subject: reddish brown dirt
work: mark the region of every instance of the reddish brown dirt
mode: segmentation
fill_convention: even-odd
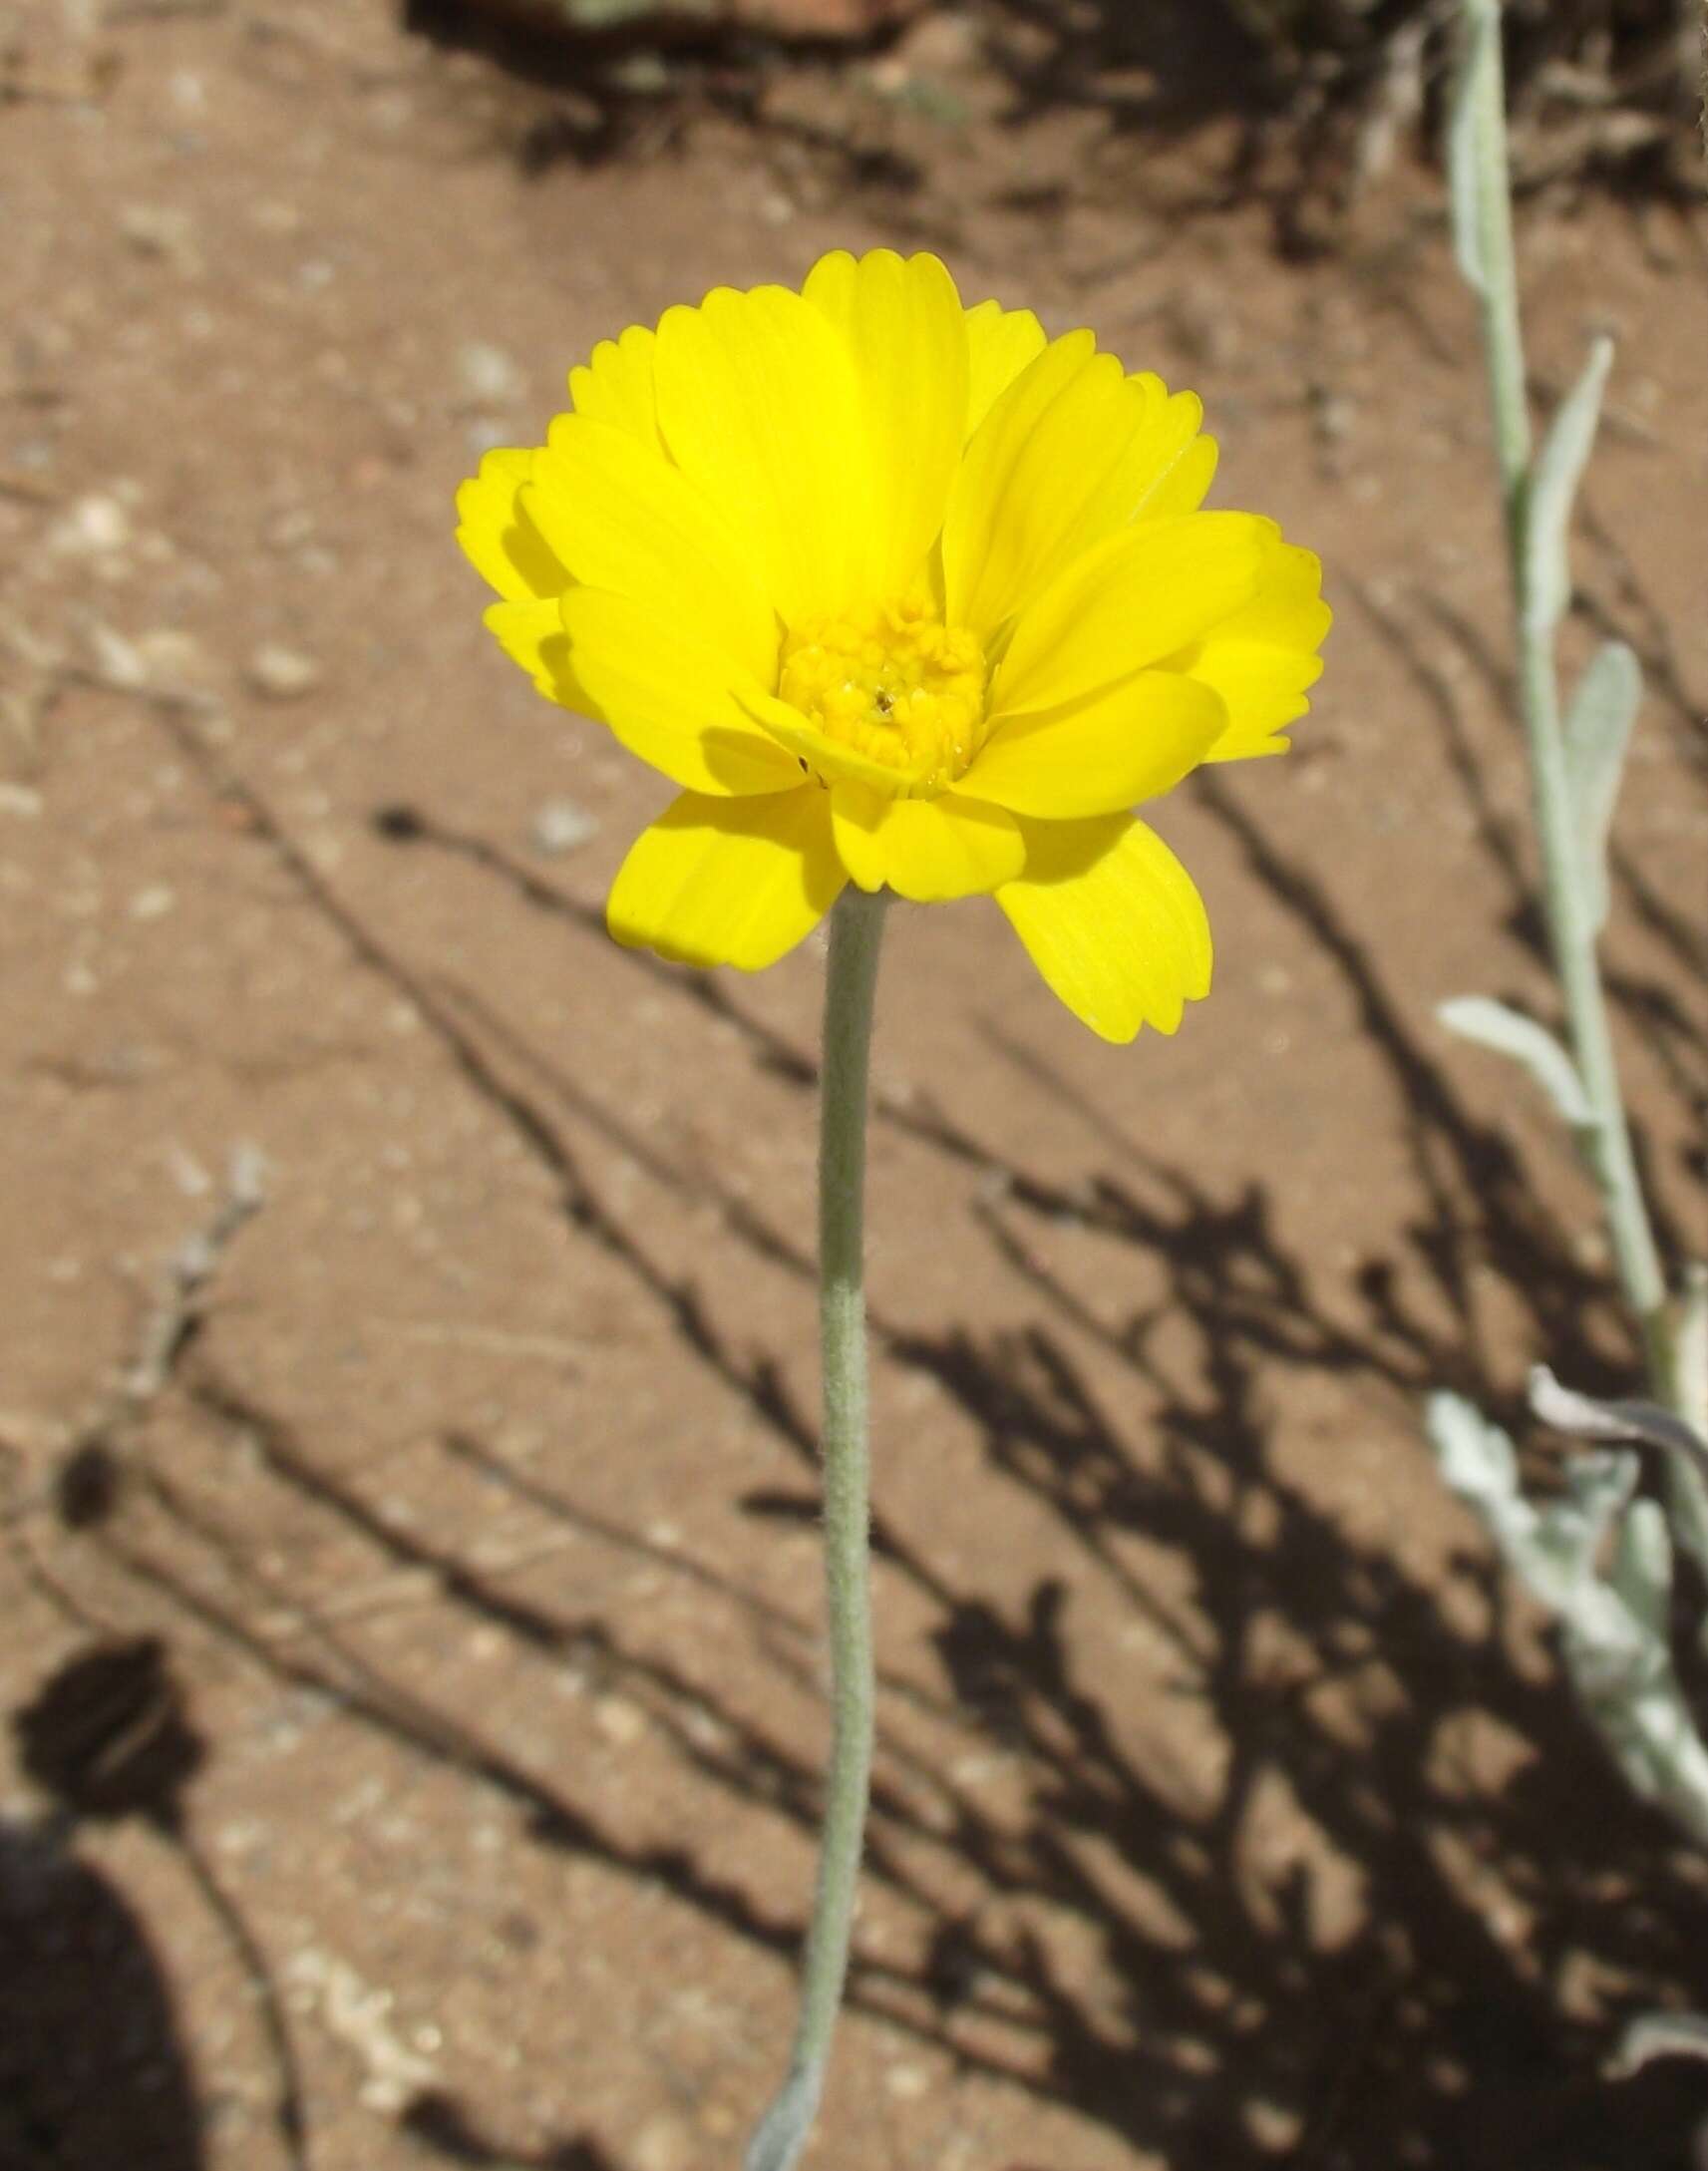
[[[1225,452],[1219,502],[1258,505],[1323,551],[1340,622],[1297,754],[1184,793],[1160,817],[1211,904],[1218,987],[1176,1040],[1110,1051],[1059,1013],[990,905],[898,913],[885,965],[871,1187],[883,1744],[854,1995],[815,2164],[961,2171],[1246,2171],[1274,2159],[1343,2170],[1649,2171],[1685,2164],[1708,2078],[1678,2066],[1614,2087],[1596,2067],[1627,2011],[1708,1998],[1708,1888],[1666,1829],[1628,1802],[1419,1441],[1419,1395],[1449,1381],[1511,1417],[1532,1359],[1595,1388],[1632,1377],[1586,1188],[1531,1094],[1431,1021],[1438,999],[1482,988],[1545,1008],[1474,335],[1422,179],[1410,177],[1338,260],[1283,267],[1260,206],[1186,216],[1205,170],[1073,112],[1002,132],[999,87],[974,68],[955,86],[970,124],[854,70],[783,79],[768,130],[663,118],[608,164],[538,159],[550,95],[403,34],[379,2],[117,9],[99,40],[42,0],[17,9],[0,133],[3,1175],[4,1702],[12,1717],[0,1814],[0,2164],[74,2171],[397,2171],[431,2164],[659,2171],[732,2164],[785,2043],[825,1728],[813,1513],[810,1075],[823,958],[812,947],[760,980],[698,979],[611,947],[598,923],[605,881],[659,795],[650,776],[534,697],[491,646],[450,533],[450,494],[483,445],[533,437],[592,340],[714,282],[797,276],[826,245],[927,240],[961,276],[1201,388]],[[1597,327],[1621,341],[1570,645],[1607,622],[1643,649],[1652,683],[1619,822],[1613,991],[1632,1097],[1669,1246],[1703,1239],[1702,514],[1708,467],[1701,226],[1603,206],[1524,232],[1537,378],[1557,388]],[[265,1154],[266,1203],[225,1252],[160,1394],[101,1430],[160,1305],[164,1262],[212,1217],[234,1147]],[[539,810],[566,799],[597,827],[569,851],[540,849]],[[95,1786],[101,1811],[50,1827],[52,1796]]]

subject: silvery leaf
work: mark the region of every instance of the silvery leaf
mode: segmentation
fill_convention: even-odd
[[[1653,2060],[1670,2055],[1708,2059],[1708,2016],[1694,2013],[1659,2012],[1642,2015],[1627,2024],[1617,2048],[1604,2067],[1609,2079],[1629,2078]]]
[[[1641,670],[1634,652],[1623,642],[1608,642],[1597,650],[1575,688],[1564,722],[1564,751],[1580,846],[1581,871],[1593,928],[1598,932],[1607,919],[1609,902],[1606,862],[1608,836],[1625,756],[1642,693]]]
[[[1450,1030],[1523,1063],[1568,1124],[1577,1130],[1591,1126],[1595,1119],[1575,1064],[1555,1037],[1536,1021],[1492,998],[1474,996],[1453,999],[1438,1006],[1437,1015]]]
[[[1570,597],[1567,543],[1573,501],[1593,443],[1603,389],[1614,351],[1608,338],[1595,338],[1582,374],[1560,404],[1533,464],[1526,503],[1524,581],[1526,622],[1533,631],[1546,632],[1562,618]]]
[[[1479,151],[1480,103],[1487,98],[1500,99],[1500,11],[1487,0],[1469,0],[1462,14],[1462,47],[1452,89],[1446,137],[1446,155],[1456,260],[1465,279],[1480,295],[1488,289],[1482,242],[1483,193]],[[1493,86],[1486,81],[1489,69],[1498,71]]]

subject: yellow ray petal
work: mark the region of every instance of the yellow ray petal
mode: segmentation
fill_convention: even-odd
[[[997,806],[983,806],[950,793],[931,800],[893,798],[856,782],[838,782],[831,793],[835,843],[843,864],[861,889],[874,892],[886,885],[900,896],[917,903],[939,902],[991,892],[1021,873],[1026,853],[1017,821]]]
[[[970,627],[985,640],[1015,607],[1012,598],[1035,565],[1038,552],[1028,491],[1034,481],[1049,490],[1032,450],[1040,428],[1074,385],[1090,371],[1098,388],[1122,381],[1120,365],[1111,357],[1096,357],[1094,334],[1081,329],[1049,343],[997,398],[968,444],[951,492],[942,544],[947,616],[952,623]]]
[[[1086,333],[1057,342],[1005,391],[968,453],[955,489],[943,542],[948,615],[990,641],[1002,624],[1087,550],[1137,518],[1196,511],[1214,471],[1214,445],[1198,437],[1202,406],[1195,394],[1172,395],[1153,373],[1127,377],[1115,356],[1090,354]]]
[[[997,398],[1046,345],[1046,335],[1036,315],[1028,309],[1006,310],[994,300],[987,300],[965,311],[970,368],[965,431],[969,439],[982,422]]]
[[[578,581],[623,595],[650,610],[657,622],[680,625],[730,658],[733,665],[769,684],[775,677],[778,642],[775,614],[721,512],[657,449],[606,422],[577,415],[557,418],[520,494],[523,511]]]
[[[617,339],[600,341],[594,348],[587,364],[570,369],[568,383],[573,410],[625,431],[650,449],[658,447],[655,332],[642,326],[630,326]]]
[[[1021,614],[991,687],[990,713],[1012,715],[1064,706],[1145,668],[1203,636],[1252,597],[1257,588],[1265,549],[1274,534],[1273,525],[1240,513],[1200,513],[1173,520],[1142,520],[1085,553]]]
[[[559,599],[530,599],[519,601],[502,601],[488,607],[483,620],[508,654],[528,672],[537,690],[550,700],[585,715],[588,702],[572,671]]]
[[[996,892],[996,898],[1048,985],[1075,1014],[1103,1038],[1117,1042],[1130,1041],[1144,1024],[1172,1034],[1180,1024],[1185,1001],[1208,992],[1212,951],[1206,916],[1195,885],[1172,853],[1144,823],[1119,817],[1074,824],[1022,824],[1028,853],[1025,874]]]
[[[796,757],[801,770],[825,779],[866,783],[886,795],[899,794],[923,781],[926,770],[911,772],[883,764],[827,734],[786,703],[751,686],[737,686],[733,694],[739,705],[770,737]]]
[[[1131,517],[1174,517],[1196,511],[1207,492],[1217,467],[1218,449],[1214,440],[1201,435],[1202,403],[1195,393],[1169,394],[1161,379],[1149,372],[1132,381],[1147,388],[1150,404],[1143,446],[1137,449],[1142,471],[1137,477],[1138,495]]]
[[[1315,653],[1329,630],[1332,614],[1320,595],[1320,563],[1312,552],[1278,543],[1266,553],[1257,596],[1173,663],[1215,691],[1226,705],[1230,722],[1206,758],[1219,761],[1284,752],[1289,741],[1277,734],[1310,707],[1305,692],[1320,674],[1321,662]]]
[[[1018,814],[1063,820],[1118,813],[1170,790],[1203,759],[1227,727],[1227,713],[1215,691],[1179,672],[1151,670],[1120,681],[1074,707],[997,722],[959,787],[969,797],[991,801]]]
[[[847,879],[832,842],[829,794],[814,785],[788,792],[733,800],[685,793],[638,838],[618,872],[607,901],[607,923],[614,938],[627,946],[648,946],[670,959],[702,965],[728,963],[744,970],[761,970],[799,943],[835,902]]]
[[[458,541],[475,567],[502,596],[511,602],[560,594],[570,583],[568,570],[517,506],[518,494],[528,482],[535,454],[529,449],[497,449],[485,454],[477,476],[465,482],[458,491]]]
[[[961,455],[967,399],[968,363],[965,315],[952,279],[936,256],[921,253],[904,260],[892,251],[880,248],[856,260],[848,251],[836,251],[817,262],[804,285],[805,298],[835,326],[853,357],[859,385],[870,467],[873,531],[869,596],[884,597],[907,592],[942,526],[951,479]]]
[[[798,762],[745,714],[731,695],[732,666],[724,655],[664,622],[646,607],[606,590],[582,587],[571,590],[561,603],[561,623],[568,636],[571,669],[591,708],[628,749],[686,789],[714,795],[765,794],[791,789],[800,783]]]
[[[717,288],[698,307],[671,308],[658,326],[657,371],[660,422],[665,441],[684,473],[725,519],[771,601],[789,624],[871,598],[869,576],[875,554],[869,460],[861,391],[853,356],[828,318],[800,295],[775,286],[746,293]]]

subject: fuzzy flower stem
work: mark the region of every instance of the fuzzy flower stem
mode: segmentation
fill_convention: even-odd
[[[1514,239],[1500,37],[1501,0],[1464,0],[1473,41],[1464,95],[1470,100],[1476,176],[1476,244],[1481,266],[1482,326],[1514,590],[1521,702],[1528,741],[1535,813],[1542,858],[1546,917],[1574,1055],[1592,1115],[1584,1146],[1603,1204],[1619,1280],[1642,1333],[1652,1389],[1668,1404],[1676,1400],[1667,1291],[1634,1159],[1596,952],[1596,933],[1580,873],[1562,728],[1551,624],[1534,605],[1530,525],[1531,443]]]
[[[824,1529],[832,1673],[833,1735],[817,1890],[807,1945],[799,2015],[788,2077],[757,2129],[746,2158],[746,2171],[791,2171],[806,2145],[819,2107],[848,1967],[872,1756],[874,1685],[868,1583],[869,1536],[866,1356],[862,1267],[865,1131],[871,1027],[884,899],[850,887],[839,901],[831,921],[825,1016],[819,1176],[820,1304],[823,1375]]]

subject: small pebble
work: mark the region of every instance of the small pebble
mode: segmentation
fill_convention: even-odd
[[[612,1693],[599,1697],[593,1708],[595,1723],[606,1739],[618,1746],[632,1745],[646,1729],[645,1713],[631,1701]]]
[[[686,2171],[697,2153],[695,2136],[684,2120],[671,2114],[660,2114],[648,2121],[640,2130],[634,2142],[634,2161],[637,2171]]]
[[[600,826],[597,819],[567,798],[553,798],[542,803],[534,815],[531,832],[533,846],[541,855],[558,856],[571,852],[597,835]]]
[[[322,673],[319,664],[305,653],[282,645],[269,643],[257,648],[249,660],[247,674],[249,682],[256,691],[272,699],[286,700],[299,698],[315,689],[321,683]]]
[[[483,407],[501,407],[515,401],[522,389],[520,375],[512,359],[500,348],[485,342],[469,342],[459,350],[458,370],[465,396],[471,404]]]
[[[202,268],[201,257],[196,244],[192,220],[186,212],[175,207],[133,203],[126,205],[120,215],[120,233],[138,254],[165,260],[183,273],[190,276]]]
[[[132,523],[124,506],[114,497],[93,494],[77,501],[49,534],[50,547],[64,556],[91,556],[122,550],[132,538]]]
[[[139,635],[134,645],[153,685],[182,685],[208,677],[210,669],[210,660],[203,646],[193,635],[175,627],[158,627]]]

